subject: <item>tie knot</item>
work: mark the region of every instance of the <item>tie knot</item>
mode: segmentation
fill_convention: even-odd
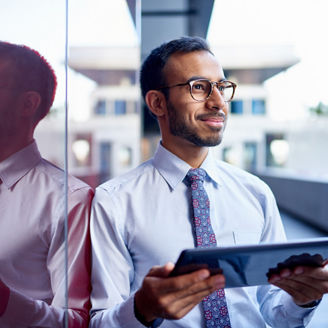
[[[206,172],[205,170],[201,168],[196,168],[198,169],[190,169],[187,174],[186,177],[190,184],[194,181],[199,181],[203,182],[206,176]]]

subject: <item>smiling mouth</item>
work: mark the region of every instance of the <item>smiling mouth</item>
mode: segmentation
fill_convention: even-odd
[[[216,115],[210,114],[212,115],[202,115],[198,117],[198,119],[204,122],[209,125],[214,126],[221,126],[225,123],[226,115],[223,113],[217,113]]]

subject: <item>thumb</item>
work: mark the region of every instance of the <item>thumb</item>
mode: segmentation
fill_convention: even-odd
[[[168,277],[174,267],[174,265],[172,262],[168,262],[163,266],[156,266],[152,267],[147,275],[147,276],[158,277]]]

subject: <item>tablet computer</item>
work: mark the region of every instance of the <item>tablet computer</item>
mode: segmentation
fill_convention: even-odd
[[[184,250],[180,255],[171,276],[175,276],[188,273],[203,268],[209,269],[212,274],[223,272],[226,279],[226,288],[251,286],[268,284],[268,278],[273,274],[286,267],[293,268],[299,265],[305,265],[315,267],[319,267],[325,265],[328,258],[328,238],[319,238],[312,240],[269,244],[249,245],[226,247],[197,248]]]

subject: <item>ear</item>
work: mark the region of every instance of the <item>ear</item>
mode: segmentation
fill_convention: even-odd
[[[41,101],[41,97],[39,93],[34,91],[27,91],[22,94],[22,110],[21,112],[23,117],[33,117],[38,109],[40,105]]]
[[[147,105],[150,110],[156,117],[160,117],[166,114],[166,101],[165,97],[163,93],[157,90],[151,90],[149,91],[148,91],[145,97],[145,100]]]

